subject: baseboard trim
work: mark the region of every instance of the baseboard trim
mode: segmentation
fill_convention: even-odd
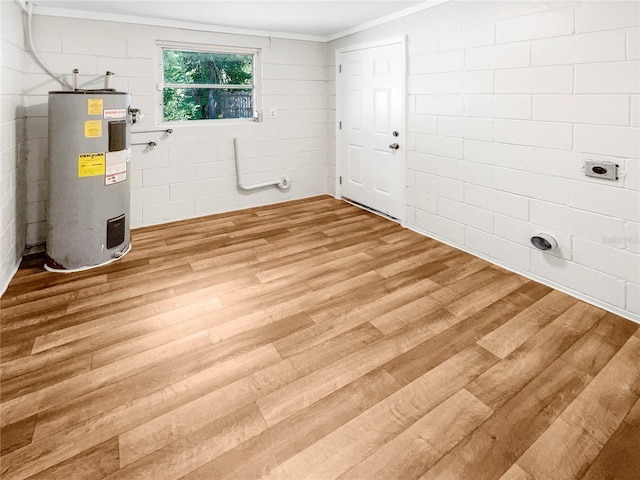
[[[22,261],[22,257],[20,257],[17,263],[12,270],[11,274],[10,274],[0,287],[0,298],[5,293],[11,281],[17,272],[19,268]]]
[[[530,272],[521,271],[508,264],[501,262],[494,258],[468,248],[446,239],[412,226],[407,226],[407,228],[419,234],[436,240],[477,257],[487,261],[502,268],[550,287],[574,297],[578,299],[634,322],[640,324],[640,316],[618,308],[560,284],[558,284],[548,279],[536,275]]]

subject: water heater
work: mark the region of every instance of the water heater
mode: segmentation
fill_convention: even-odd
[[[49,93],[48,116],[49,132],[47,257],[45,267],[48,271],[78,271],[106,264],[119,259],[130,250],[130,161],[130,128],[132,121],[132,110],[130,106],[130,94],[109,89],[101,90],[75,90]]]

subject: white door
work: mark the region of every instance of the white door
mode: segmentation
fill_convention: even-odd
[[[398,43],[340,52],[337,57],[339,63],[337,89],[338,115],[337,145],[339,182],[338,187],[341,196],[397,219],[403,219],[403,144],[404,92],[403,43]]]

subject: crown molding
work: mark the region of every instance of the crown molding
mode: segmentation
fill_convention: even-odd
[[[452,1],[450,0],[428,0],[419,4],[399,11],[389,15],[384,16],[372,21],[364,23],[346,30],[327,36],[325,41],[331,41],[350,35],[402,18],[437,6]]]
[[[225,26],[150,17],[107,13],[55,8],[33,5],[33,14],[38,15],[120,23],[183,29],[188,30],[251,36],[297,40],[326,43],[353,34],[435,7],[452,0],[428,0],[419,4],[359,25],[337,33],[325,36],[300,34],[285,32],[278,32]],[[22,8],[26,10],[26,0],[15,0]]]
[[[323,36],[309,35],[242,28],[231,27],[225,26],[158,18],[97,12],[92,12],[76,10],[44,7],[34,5],[33,10],[33,14],[38,15],[81,19],[99,21],[104,21],[152,26],[175,28],[189,30],[252,36],[288,39],[318,42],[327,42],[327,38]]]

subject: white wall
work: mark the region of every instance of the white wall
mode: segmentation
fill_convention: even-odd
[[[263,89],[263,109],[276,108],[277,118],[240,125],[194,125],[173,127],[174,133],[166,139],[161,133],[133,135],[134,142],[158,141],[157,148],[134,147],[132,162],[132,202],[131,221],[133,227],[171,221],[325,193],[327,173],[327,83],[326,44],[312,42],[192,31],[170,28],[42,16],[34,16],[34,34],[36,46],[44,60],[56,73],[65,74],[70,80],[72,69],[79,68],[82,87],[101,88],[105,70],[116,72],[112,86],[133,93],[132,105],[142,109],[145,116],[132,130],[155,129],[158,123],[155,112],[158,55],[156,41],[188,42],[209,45],[260,48],[262,53]],[[28,106],[27,132],[28,162],[34,174],[30,176],[27,192],[27,245],[38,244],[46,240],[47,91],[62,89],[27,54],[25,83]],[[237,135],[245,140],[246,168],[250,182],[274,180],[287,174],[291,179],[291,189],[282,192],[274,187],[249,192],[239,192],[236,183],[232,141]]]
[[[0,295],[5,290],[11,278],[18,267],[25,244],[24,235],[25,182],[24,139],[25,112],[22,82],[25,56],[22,16],[20,7],[14,1],[1,1],[0,6],[1,28],[1,40],[0,55],[2,67],[0,81],[0,257]]]
[[[453,2],[330,43],[329,60],[337,48],[406,35],[409,39],[408,157],[407,226],[636,320],[640,319],[640,166],[640,69],[639,2]],[[585,177],[581,167],[585,159],[612,160],[621,166],[621,179],[615,182]],[[554,234],[561,245],[555,254],[542,253],[529,247],[529,236],[539,230]]]

